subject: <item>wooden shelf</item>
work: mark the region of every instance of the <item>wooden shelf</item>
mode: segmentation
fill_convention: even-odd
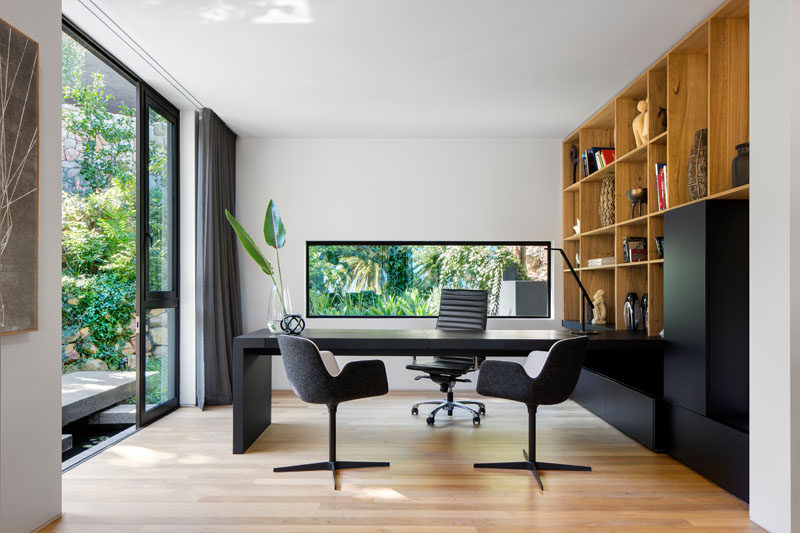
[[[649,334],[655,335],[663,329],[663,297],[664,259],[658,255],[655,238],[664,234],[664,214],[682,207],[709,200],[749,200],[749,185],[731,188],[731,160],[736,154],[735,145],[748,141],[749,123],[749,0],[727,0],[723,5],[641,73],[568,136],[562,145],[563,231],[570,255],[579,254],[584,261],[594,257],[616,257],[616,264],[575,268],[591,295],[597,290],[605,290],[608,317],[622,329],[621,311],[627,292],[646,293],[651,297],[648,319]],[[696,131],[707,131],[707,195],[702,199],[690,200],[688,184],[688,160]],[[618,156],[614,162],[573,183],[570,150],[573,145],[582,153],[593,146],[615,147]],[[563,320],[580,319],[580,292],[574,279],[567,274],[563,283]],[[621,264],[623,240],[628,237],[644,237],[647,241],[647,261]],[[604,190],[602,181],[614,177],[615,223],[603,227],[598,208]],[[656,178],[654,168],[657,163],[667,164],[670,204],[667,209],[657,211]],[[646,214],[629,219],[631,206],[625,195],[625,190],[640,187],[651,190]],[[631,123],[639,116],[638,102],[647,101],[650,139],[641,146],[636,146]],[[585,229],[580,235],[570,235],[577,218]],[[664,131],[659,109],[666,109],[669,129]],[[580,161],[576,173],[583,174]]]
[[[615,231],[615,225],[613,224],[608,226],[586,231],[581,233],[582,236],[610,235],[614,235]]]
[[[613,174],[614,169],[616,161],[590,174],[582,179],[581,182],[588,182],[601,181],[609,175]]]
[[[620,157],[615,160],[615,163],[638,162],[645,162],[647,158],[647,142],[641,146],[632,150]]]
[[[664,132],[649,140],[648,144],[664,144],[668,141],[667,140],[668,131],[664,131]]]

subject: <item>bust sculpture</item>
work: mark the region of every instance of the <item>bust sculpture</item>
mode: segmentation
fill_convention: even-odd
[[[632,127],[637,148],[641,146],[647,142],[649,135],[649,120],[646,100],[640,100],[637,104],[637,110],[641,113],[633,119]]]
[[[594,306],[594,315],[592,319],[592,324],[601,325],[607,324],[606,323],[607,310],[604,301],[604,290],[597,290],[592,298],[592,302]]]

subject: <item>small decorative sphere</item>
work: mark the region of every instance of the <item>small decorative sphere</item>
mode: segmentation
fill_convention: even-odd
[[[299,335],[304,330],[305,322],[301,314],[286,314],[280,322],[280,327],[286,334]]]

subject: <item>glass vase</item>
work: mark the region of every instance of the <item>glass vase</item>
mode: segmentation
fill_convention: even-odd
[[[281,331],[280,324],[283,317],[287,314],[292,314],[291,302],[287,286],[283,288],[283,301],[281,301],[279,287],[273,284],[270,292],[267,311],[267,327],[271,332],[276,333]]]

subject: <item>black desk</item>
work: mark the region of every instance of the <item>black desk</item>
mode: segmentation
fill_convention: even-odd
[[[558,340],[572,337],[566,330],[496,330],[456,332],[452,331],[421,330],[308,329],[301,336],[311,339],[323,350],[329,350],[338,355],[394,356],[430,355],[527,356],[531,350],[547,350]],[[279,354],[277,335],[263,329],[234,338],[233,344],[233,454],[244,453],[271,423],[271,356]],[[660,341],[640,334],[621,332],[603,332],[591,337],[590,351],[616,350],[647,350]]]

